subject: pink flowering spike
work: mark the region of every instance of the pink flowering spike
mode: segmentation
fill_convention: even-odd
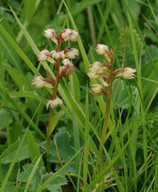
[[[68,50],[67,51],[65,54],[69,59],[75,59],[77,54],[78,56],[79,54],[79,53],[78,49],[74,48],[72,48]]]
[[[43,77],[42,76],[38,76],[33,79],[33,83],[31,84],[35,85],[35,88],[43,88],[45,86],[45,82]]]
[[[49,100],[46,105],[46,108],[48,111],[49,105],[53,108],[57,107],[59,105],[57,104],[62,105],[63,105],[63,101],[59,98],[57,98],[53,100]]]
[[[38,57],[38,61],[42,62],[47,60],[47,59],[50,54],[51,53],[47,50],[43,50],[39,53]]]

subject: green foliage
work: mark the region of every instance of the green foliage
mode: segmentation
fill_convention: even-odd
[[[133,192],[158,191],[158,171],[157,161],[158,139],[158,104],[157,100],[158,84],[158,38],[157,1],[125,0],[118,1],[86,0],[80,1],[70,0],[53,1],[27,0],[1,1],[0,1],[0,132],[0,192],[35,192],[60,191],[67,192],[71,191],[100,192],[102,180],[108,178],[105,182],[105,191],[128,191]],[[60,82],[58,92],[64,103],[62,107],[54,110],[52,119],[50,119],[49,111],[44,108],[52,91],[49,87],[42,90],[35,89],[32,84],[33,77],[41,75],[55,78],[54,66],[44,62],[40,63],[36,60],[40,50],[45,49],[55,50],[55,45],[43,36],[43,31],[48,28],[53,28],[58,32],[68,27],[78,31],[80,35],[76,47],[80,50],[80,55],[76,60],[74,64],[75,73],[70,78],[64,77]],[[121,67],[125,45],[125,67],[137,68],[135,80],[124,80],[120,78],[114,79],[110,118],[106,135],[106,142],[104,146],[104,157],[105,168],[99,172],[99,147],[102,129],[102,125],[107,102],[105,98],[93,96],[90,92],[90,86],[98,81],[88,79],[87,73],[91,64],[96,61],[103,62],[103,57],[95,53],[94,40],[98,43],[106,44],[113,50],[115,55],[114,68]],[[46,131],[50,136],[50,154],[48,155],[46,149]],[[71,47],[72,43],[63,42],[65,47]],[[117,164],[117,170],[113,169]],[[48,120],[50,123],[48,129]]]
[[[44,174],[43,172],[44,171],[39,168],[38,168],[35,173],[31,181],[30,185],[29,192],[33,192],[39,187],[46,181],[51,177],[53,176],[53,172]],[[26,184],[27,183],[30,176],[30,172],[31,172],[34,166],[33,164],[25,164],[23,167],[23,171],[20,172],[18,178],[18,182],[23,184],[19,187],[22,189]],[[61,186],[66,184],[67,182],[67,181],[64,176],[58,175],[47,187],[48,191],[51,191],[58,192],[58,190],[61,190]]]

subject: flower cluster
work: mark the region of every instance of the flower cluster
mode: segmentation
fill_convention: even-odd
[[[67,74],[68,75],[74,74],[73,73],[74,66],[71,60],[77,58],[75,57],[79,55],[79,53],[78,49],[74,48],[66,48],[62,51],[61,48],[62,42],[69,40],[73,42],[77,41],[78,34],[79,33],[74,30],[70,29],[66,29],[62,31],[58,34],[55,33],[57,32],[53,29],[48,29],[44,31],[44,35],[47,39],[51,39],[57,46],[58,47],[54,50],[49,51],[47,50],[43,50],[39,53],[38,60],[38,61],[42,62],[47,61],[55,65],[56,75],[56,79],[50,78],[45,78],[41,76],[38,76],[33,79],[33,83],[35,86],[35,88],[52,87],[53,87],[53,94],[47,104],[46,106],[47,110],[50,105],[53,108],[63,104],[63,102],[60,98],[56,98],[58,85],[61,78]],[[62,66],[59,65],[62,64]]]
[[[97,61],[92,64],[89,73],[87,74],[90,78],[95,79],[99,79],[97,80],[101,83],[93,84],[92,87],[92,94],[97,95],[95,96],[104,95],[102,94],[107,95],[109,90],[107,89],[104,88],[109,86],[110,83],[112,87],[112,81],[114,77],[122,77],[126,79],[134,79],[134,74],[136,71],[136,69],[133,69],[129,67],[116,69],[114,72],[113,69],[114,54],[112,50],[109,50],[109,48],[107,45],[99,44],[98,44],[96,48],[96,52],[100,55],[102,55],[105,57],[105,61],[102,63]]]

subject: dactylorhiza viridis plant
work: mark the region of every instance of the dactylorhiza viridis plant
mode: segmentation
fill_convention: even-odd
[[[55,72],[56,78],[45,78],[41,76],[38,76],[33,79],[33,83],[35,86],[35,88],[52,87],[53,89],[53,94],[48,98],[50,98],[46,105],[46,109],[50,108],[49,107],[49,106],[53,109],[57,107],[59,105],[63,105],[63,100],[58,97],[57,96],[58,84],[59,86],[60,79],[66,75],[70,75],[73,74],[74,66],[72,62],[72,60],[76,58],[76,56],[80,54],[79,53],[78,49],[74,48],[65,48],[61,50],[62,43],[69,40],[73,42],[77,41],[78,34],[79,33],[74,30],[70,29],[66,29],[57,34],[56,33],[54,29],[48,29],[44,31],[44,35],[47,39],[51,39],[56,45],[56,49],[50,51],[46,50],[42,50],[39,54],[38,59],[38,61],[42,62],[47,61],[51,64],[55,66]],[[49,155],[49,148],[50,136],[49,125],[48,123],[47,134],[47,151]],[[53,113],[52,109],[50,113],[49,123],[50,123]]]
[[[96,48],[96,52],[100,55],[104,55],[105,59],[103,63],[99,62],[94,62],[91,67],[89,73],[87,74],[90,78],[95,79],[100,83],[94,84],[92,84],[92,86],[91,93],[97,96],[104,95],[105,95],[107,99],[106,102],[106,108],[103,125],[99,149],[99,158],[100,168],[100,172],[102,171],[104,167],[103,158],[103,147],[105,143],[105,141],[107,129],[110,113],[110,106],[112,93],[112,89],[113,79],[117,77],[122,77],[126,79],[134,79],[134,74],[137,70],[129,67],[124,68],[124,64],[122,64],[122,67],[118,69],[114,70],[113,69],[114,58],[114,54],[113,50],[109,50],[109,46],[102,44],[98,44]],[[103,186],[104,184],[104,179],[103,181]]]

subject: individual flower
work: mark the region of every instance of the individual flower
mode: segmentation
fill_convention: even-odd
[[[43,50],[39,53],[38,57],[38,61],[42,62],[47,60],[48,56],[49,58],[50,52],[47,50]]]
[[[77,41],[78,34],[79,33],[74,30],[70,29],[65,29],[65,30],[61,32],[61,36],[64,41],[70,40],[74,42]]]
[[[103,95],[103,89],[102,85],[98,84],[94,84],[92,85],[92,89],[91,89],[93,94],[99,96],[99,95]]]
[[[109,52],[109,49],[107,45],[101,44],[97,44],[96,51],[99,55],[103,55],[107,52]]]
[[[64,66],[60,67],[60,73],[59,77],[61,78],[62,77],[66,74],[68,75],[72,75],[74,70],[74,66],[72,62],[68,59],[64,59],[62,63],[63,63]]]
[[[68,59],[65,59],[61,62],[65,65],[63,66],[72,66],[74,64]]]
[[[65,57],[64,51],[58,51],[54,50],[50,52],[51,57],[56,60],[60,58],[64,59]]]
[[[115,71],[113,73],[115,77],[119,77],[120,76],[126,79],[134,79],[134,74],[136,71],[137,70],[129,67],[127,67],[123,69],[118,69]]]
[[[46,109],[48,110],[49,105],[53,108],[57,107],[59,105],[63,105],[63,101],[59,98],[57,98],[53,100],[49,100],[46,105]]]
[[[71,48],[65,51],[65,55],[70,59],[75,59],[77,54],[78,56],[79,54],[79,53],[78,49],[74,48]]]
[[[46,38],[50,39],[56,44],[58,44],[57,38],[56,40],[57,35],[54,29],[48,29],[43,32],[45,32],[44,35]]]
[[[66,41],[70,39],[70,35],[72,30],[70,29],[65,29],[65,30],[61,32],[61,36],[64,41]]]
[[[72,30],[70,36],[70,41],[74,42],[77,41],[78,34],[79,33],[74,30]]]
[[[33,83],[31,84],[35,85],[35,88],[43,88],[45,86],[45,82],[43,77],[42,76],[38,76],[33,79]]]
[[[96,48],[96,52],[100,55],[104,55],[104,57],[108,60],[106,61],[111,62],[111,56],[110,58],[111,52],[109,50],[108,46],[103,44],[98,44]]]

